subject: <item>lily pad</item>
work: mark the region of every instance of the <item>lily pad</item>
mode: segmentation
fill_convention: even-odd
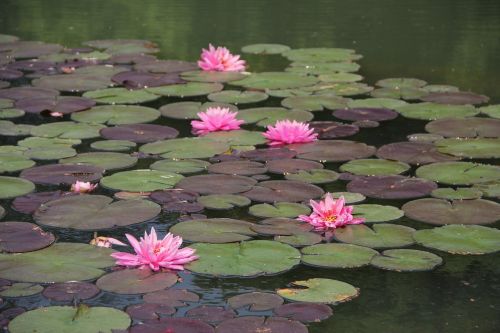
[[[219,142],[223,142],[232,146],[250,146],[262,144],[266,143],[266,139],[264,137],[261,132],[250,131],[244,130],[234,130],[232,131],[224,131],[212,132],[204,136],[204,138],[211,139]]]
[[[131,141],[125,140],[103,140],[101,141],[95,141],[90,144],[91,148],[98,150],[118,152],[123,151],[128,151],[136,147],[137,145],[136,143]]]
[[[160,212],[160,207],[155,203],[145,200],[124,200],[113,202],[113,199],[105,196],[97,195],[81,195],[77,196],[70,196],[48,202],[42,205],[34,214],[34,218],[38,224],[54,227],[69,228],[80,230],[92,230],[105,229],[120,226],[127,226],[133,224],[139,223],[155,218]]]
[[[173,307],[182,307],[187,305],[186,302],[198,302],[200,297],[196,294],[185,289],[167,289],[149,293],[143,296],[143,300],[147,303],[163,304],[167,304]]]
[[[359,175],[373,176],[376,175],[395,175],[403,173],[410,169],[410,165],[405,163],[396,161],[381,159],[359,159],[350,161],[340,166],[339,170],[343,172],[348,172],[352,174]]]
[[[340,83],[355,82],[363,80],[363,76],[356,74],[344,72],[340,72],[336,73],[321,74],[317,77],[319,78],[321,82],[336,83]]]
[[[427,91],[421,88],[411,87],[403,87],[399,88],[382,88],[376,89],[371,92],[371,96],[378,98],[387,98],[409,100],[420,100],[424,97],[429,94]]]
[[[165,159],[153,163],[150,166],[151,169],[155,170],[185,174],[189,174],[201,172],[206,170],[211,164],[206,161],[195,159]]]
[[[386,121],[394,119],[399,115],[390,109],[382,108],[350,108],[348,109],[342,109],[334,111],[333,114],[335,117],[343,120],[356,121],[363,120],[382,121]]]
[[[230,309],[226,309],[221,306],[213,306],[201,305],[187,311],[185,315],[189,318],[200,320],[204,322],[212,324],[216,324],[229,319],[236,317],[236,313]]]
[[[298,49],[294,49],[284,52],[282,55],[290,60],[295,61],[327,62],[334,62],[351,61],[360,59],[362,56],[355,54],[355,50],[350,49],[336,48],[300,48]]]
[[[302,322],[319,322],[330,317],[333,313],[331,307],[325,304],[318,304],[307,302],[297,302],[283,305],[275,309],[274,313],[279,316],[285,317]]]
[[[451,105],[468,105],[483,104],[489,102],[489,97],[482,95],[477,94],[470,92],[465,92],[460,91],[456,92],[433,92],[422,98],[423,101],[430,102]]]
[[[117,74],[112,77],[112,81],[117,83],[130,89],[142,89],[150,87],[166,86],[167,85],[184,83],[185,81],[181,79],[177,73],[160,74],[156,73],[152,73],[136,71],[125,71]]]
[[[77,308],[70,306],[58,306],[42,307],[26,312],[12,320],[9,325],[9,331],[13,333],[33,332],[46,333],[58,332],[63,333],[111,333],[115,330],[126,329],[129,327],[131,321],[128,315],[120,310],[108,307],[89,307],[85,305],[81,305]]]
[[[325,303],[326,304],[335,304],[352,300],[359,295],[359,289],[347,283],[341,281],[321,278],[314,278],[303,281],[296,281],[292,282],[292,286],[296,286],[299,288],[286,288],[277,290],[278,294],[286,299],[297,302]]]
[[[459,90],[459,88],[455,86],[439,84],[430,84],[423,87],[422,88],[427,91],[431,93],[440,92],[458,92]]]
[[[488,197],[499,198],[500,196],[500,181],[496,180],[498,181],[494,181],[476,184],[473,185],[473,189],[476,189],[481,191],[484,197]]]
[[[272,173],[281,174],[294,173],[302,170],[323,169],[323,165],[321,163],[309,160],[295,159],[278,159],[265,162],[268,169],[268,172]]]
[[[396,207],[387,205],[369,204],[361,204],[359,205],[355,205],[354,208],[353,215],[358,218],[365,218],[365,223],[374,223],[392,221],[396,220],[404,216],[404,212]]]
[[[107,88],[103,89],[88,91],[82,95],[85,97],[91,99],[101,104],[136,104],[154,101],[159,98],[159,96],[150,92],[146,89],[135,90],[131,90],[124,88]]]
[[[99,131],[106,127],[100,124],[91,124],[79,123],[68,121],[66,122],[60,122],[44,124],[32,128],[31,133],[32,136],[51,138],[76,139],[88,139],[100,137]]]
[[[308,265],[317,267],[334,268],[354,268],[368,265],[373,257],[379,253],[371,248],[349,244],[342,244],[330,243],[328,244],[319,244],[306,247],[301,250],[302,254],[302,262]]]
[[[357,82],[339,83],[328,83],[322,82],[310,87],[305,87],[301,89],[308,91],[313,91],[313,94],[317,96],[330,96],[334,95],[341,96],[352,96],[363,95],[372,91],[374,88],[364,83]],[[345,103],[343,103],[347,105],[348,99],[344,99]],[[324,71],[319,70],[319,73],[323,73]],[[358,65],[355,66],[359,69]]]
[[[210,100],[214,102],[223,103],[239,104],[256,103],[266,100],[269,96],[265,93],[257,91],[250,91],[228,90],[218,92],[209,94],[207,97]]]
[[[27,98],[45,98],[58,96],[60,94],[59,91],[52,89],[38,88],[36,87],[25,86],[21,87],[16,87],[5,89],[0,90],[0,98],[8,99],[13,100],[19,100]]]
[[[5,45],[6,50],[3,52],[9,51],[8,56],[12,58],[36,58],[43,55],[60,52],[63,48],[63,46],[56,44],[50,44],[38,41],[17,41]]]
[[[158,155],[164,158],[176,158],[180,159],[185,158],[207,158],[226,152],[229,148],[229,144],[204,137],[203,137],[195,138],[184,138],[153,142],[142,146],[139,150],[144,153]]]
[[[289,72],[304,75],[313,75],[317,76],[321,75],[334,73],[355,72],[360,69],[360,65],[356,63],[348,61],[334,62],[318,62],[305,60],[303,61],[296,61],[291,63],[290,66],[285,69],[286,72]]]
[[[290,180],[296,181],[300,181],[313,184],[322,184],[329,183],[333,182],[339,178],[339,174],[335,171],[324,169],[311,169],[309,170],[301,170],[285,174],[285,179]]]
[[[310,127],[314,128],[315,131],[318,135],[318,139],[330,139],[351,136],[359,132],[359,127],[355,125],[351,124],[346,124],[337,122],[329,121],[314,121],[309,123]]]
[[[438,151],[444,153],[459,157],[472,159],[473,158],[480,158],[484,159],[495,158],[500,158],[500,139],[496,138],[484,138],[462,139],[449,138],[438,140],[434,143],[437,147]]]
[[[68,164],[64,165],[50,164],[26,169],[21,172],[20,177],[24,178],[38,184],[49,185],[59,185],[63,184],[70,185],[77,181],[90,182],[98,181],[102,176],[104,169],[98,167],[87,165],[74,165]]]
[[[402,272],[427,271],[432,270],[436,267],[442,264],[442,258],[434,254],[429,252],[411,249],[395,249],[391,250],[386,250],[374,257],[371,262],[372,265],[378,268],[395,271]]]
[[[58,199],[65,196],[77,195],[72,192],[64,192],[57,190],[59,191],[44,192],[40,192],[28,194],[24,196],[18,197],[12,201],[12,208],[19,212],[27,214],[31,214],[42,204],[46,202]]]
[[[124,294],[138,294],[159,291],[170,287],[176,283],[178,279],[176,274],[168,272],[154,272],[148,269],[124,269],[107,274],[99,278],[96,283],[96,286],[102,290],[115,293]]]
[[[266,218],[279,217],[287,217],[292,218],[296,217],[300,215],[307,215],[311,212],[310,208],[304,205],[296,203],[284,202],[278,202],[273,205],[267,204],[266,203],[254,205],[249,208],[249,214],[254,216]]]
[[[477,137],[498,138],[500,135],[500,119],[483,118],[475,117],[471,117],[469,118],[449,118],[439,119],[428,123],[425,127],[426,131],[447,137],[452,137],[473,138]]]
[[[231,209],[237,207],[242,207],[250,205],[251,200],[245,197],[240,195],[228,194],[214,194],[212,195],[200,196],[197,201],[205,207],[205,208],[217,210],[224,210]]]
[[[476,225],[449,225],[425,230],[420,230],[414,233],[414,237],[416,242],[426,247],[443,251],[454,254],[466,255],[470,254],[477,255],[497,252],[500,251],[500,230]]]
[[[52,284],[45,288],[43,292],[43,296],[51,300],[59,302],[70,301],[77,299],[83,300],[92,298],[97,295],[101,291],[93,283],[83,282],[68,282],[64,283],[58,283]]]
[[[282,44],[275,44],[269,43],[265,44],[252,44],[244,46],[241,50],[243,53],[260,54],[280,54],[282,53],[290,50],[290,47]]]
[[[239,276],[248,277],[276,274],[289,270],[300,262],[300,252],[291,246],[279,242],[263,240],[256,240],[238,243],[220,244],[212,244],[200,243],[190,246],[198,251],[199,259],[186,265],[185,268],[195,273],[211,275],[221,277]]]
[[[0,109],[0,119],[10,119],[17,118],[21,117],[25,115],[25,112],[22,110],[14,108],[7,108],[3,109]]]
[[[212,173],[234,175],[249,176],[259,174],[263,174],[268,171],[267,167],[263,164],[258,162],[248,161],[227,161],[213,164],[208,167],[208,172]]]
[[[391,224],[374,224],[371,228],[362,224],[356,225],[349,225],[343,228],[336,229],[334,235],[335,239],[341,242],[378,249],[381,248],[389,248],[402,247],[412,245],[414,241],[412,236],[415,231],[415,229],[406,226]]]
[[[324,192],[320,187],[310,184],[297,181],[281,180],[271,181],[273,180],[261,182],[255,186],[249,191],[240,194],[254,201],[270,203],[279,202],[301,202],[320,197]]]
[[[346,204],[351,204],[361,202],[365,200],[366,198],[365,196],[359,193],[351,192],[332,192],[330,193],[334,199],[337,199],[343,196]]]
[[[41,88],[52,89],[67,92],[83,92],[107,88],[107,87],[112,85],[111,75],[107,74],[89,73],[77,73],[75,72],[71,74],[63,74],[44,76],[33,80],[32,83],[35,87]],[[83,96],[87,98],[92,99],[90,96]]]
[[[349,101],[347,105],[350,108],[381,108],[394,109],[409,104],[406,102],[398,99],[388,98],[369,98],[367,99],[357,99]]]
[[[481,199],[473,200],[455,200],[451,202],[442,199],[428,198],[408,202],[402,207],[407,217],[415,220],[437,225],[454,224],[492,224],[500,219],[500,204],[495,202]]]
[[[178,136],[179,132],[175,129],[168,126],[152,124],[134,124],[130,125],[124,125],[113,127],[104,128],[99,132],[105,139],[122,140],[127,140],[138,143],[145,143],[174,138]]]
[[[266,148],[262,149],[258,149],[247,151],[241,152],[241,157],[249,159],[255,161],[263,162],[276,159],[285,159],[293,158],[296,154],[295,152],[287,148]]]
[[[260,292],[251,292],[230,297],[227,301],[230,307],[234,309],[238,309],[244,307],[249,306],[248,311],[266,311],[271,310],[278,307],[283,304],[284,300],[279,296],[275,294]]]
[[[30,135],[32,129],[35,129],[36,127],[32,125],[20,124],[16,124],[10,121],[2,120],[0,120],[0,136],[26,136]]]
[[[194,332],[199,333],[213,333],[215,332],[214,328],[210,325],[199,320],[187,318],[174,318],[164,317],[157,320],[152,321],[152,320],[141,323],[130,328],[130,333],[164,333],[169,331],[177,333],[190,333]]]
[[[310,86],[318,82],[317,78],[310,76],[305,76],[293,73],[279,72],[264,72],[260,73],[253,73],[244,79],[230,82],[233,85],[242,86],[248,89],[264,90],[267,89],[283,89],[296,88]]]
[[[35,251],[47,247],[55,241],[55,236],[49,232],[44,232],[41,228],[34,224],[26,222],[9,221],[0,223],[0,250],[3,252],[26,252]]]
[[[288,108],[301,110],[308,111],[321,111],[326,109],[331,110],[339,109],[346,107],[347,100],[341,97],[335,96],[314,95],[312,96],[303,96],[289,97],[282,100],[281,105]]]
[[[237,112],[238,108],[232,104],[208,102],[204,103],[198,102],[187,101],[185,102],[180,102],[167,104],[162,106],[159,110],[164,117],[176,119],[198,119],[200,118],[196,115],[201,112],[205,112],[208,108],[213,107],[217,107],[228,108],[232,112]]]
[[[2,190],[0,193],[0,199],[6,199],[13,198],[27,194],[33,192],[35,189],[35,185],[30,181],[25,179],[14,177],[10,177],[0,176],[0,186]]]
[[[14,172],[29,168],[35,165],[36,163],[28,158],[21,155],[16,155],[10,154],[0,153],[0,173],[10,172]]]
[[[307,327],[303,324],[297,321],[286,318],[278,317],[268,317],[247,316],[226,320],[217,326],[217,333],[228,333],[237,332],[244,333],[261,332],[292,333],[307,333],[308,331]]]
[[[479,189],[473,188],[439,188],[432,191],[431,196],[437,198],[441,199],[456,200],[465,200],[478,199],[482,197],[482,193]]]
[[[181,78],[186,81],[203,82],[217,82],[222,83],[229,82],[242,79],[246,77],[246,74],[239,72],[230,72],[208,71],[203,71],[196,70],[198,71],[187,71],[181,73]]]
[[[174,187],[180,180],[184,178],[182,175],[174,173],[148,169],[138,169],[135,170],[120,172],[114,174],[110,176],[104,177],[101,181],[101,185],[107,188],[114,190],[134,192],[148,192],[158,190],[168,189]]]
[[[15,283],[11,285],[3,287],[0,292],[0,296],[7,297],[18,297],[29,296],[34,295],[39,293],[43,290],[42,286],[38,284],[26,283]]]
[[[469,162],[443,162],[439,163],[435,163],[419,167],[416,171],[417,176],[440,183],[454,185],[469,185],[479,183],[483,183],[500,179],[500,167],[492,165]]]
[[[397,88],[397,89],[406,87],[410,87],[419,88],[424,86],[428,83],[427,82],[419,79],[413,78],[390,78],[386,79],[383,79],[376,82],[375,85],[386,88]]]
[[[406,136],[408,140],[409,141],[414,142],[431,143],[440,139],[443,139],[444,137],[440,135],[427,133],[414,133]]]
[[[127,306],[126,311],[134,320],[144,321],[149,320],[159,320],[162,316],[166,316],[173,315],[176,311],[176,309],[169,305],[164,304],[144,303],[136,304]]]
[[[104,169],[108,171],[112,170],[121,169],[127,168],[135,165],[138,161],[137,157],[134,157],[127,154],[111,152],[94,152],[90,153],[81,153],[74,157],[66,158],[59,161],[60,164],[70,164],[91,165],[99,167]]]
[[[178,97],[182,98],[189,97],[202,96],[221,91],[223,89],[223,85],[219,83],[193,82],[190,82],[182,84],[178,84],[166,86],[145,89],[149,92],[154,94],[159,95],[170,97]]]
[[[266,127],[269,125],[274,125],[277,121],[282,120],[293,120],[301,122],[305,122],[309,121],[313,119],[313,114],[309,112],[301,110],[288,110],[284,108],[276,107],[261,107],[259,108],[255,108],[240,110],[238,113],[237,118],[245,121],[245,124],[255,124],[260,127]]]
[[[153,61],[147,61],[136,64],[133,68],[139,71],[155,73],[179,73],[187,71],[192,71],[198,69],[196,63],[177,60],[157,60]]]
[[[72,120],[79,122],[92,123],[98,123],[110,125],[119,125],[143,123],[151,122],[159,118],[160,112],[155,109],[141,106],[121,105],[110,105],[108,106],[100,106],[94,107],[86,111],[76,113],[71,116]]]
[[[376,156],[383,159],[394,160],[417,165],[439,162],[454,161],[460,158],[439,152],[437,148],[433,144],[424,142],[417,142],[413,141],[411,142],[397,142],[381,146],[377,151]]]
[[[266,236],[270,235],[275,236],[287,236],[306,233],[314,228],[311,225],[295,220],[287,218],[281,217],[275,218],[270,218],[260,221],[259,224],[252,225],[252,229],[262,235]]]
[[[180,235],[185,241],[193,242],[216,243],[228,243],[241,241],[250,239],[257,234],[251,230],[252,223],[239,220],[224,218],[216,218],[214,219],[199,219],[192,221],[180,222],[170,228],[170,232],[176,235]]]
[[[348,183],[347,188],[348,192],[357,192],[369,197],[384,199],[408,199],[421,197],[429,195],[432,191],[437,188],[437,184],[426,179],[394,175],[396,176],[377,176],[359,177]]]
[[[251,178],[242,176],[210,174],[212,175],[202,175],[187,177],[179,182],[176,187],[179,188],[203,194],[234,194],[244,192],[250,190],[258,182]]]
[[[55,96],[57,97],[41,98],[28,98],[17,101],[15,105],[17,109],[20,109],[28,113],[41,114],[41,113],[58,112],[64,114],[68,114],[88,109],[95,105],[95,102],[90,99],[80,97],[66,96]]]
[[[286,147],[297,152],[297,157],[303,159],[314,160],[322,162],[340,162],[369,157],[375,153],[375,147],[359,142],[344,140],[321,140],[316,142],[301,144],[295,144],[289,145]]]
[[[15,254],[0,254],[0,277],[3,278],[23,282],[34,282],[45,283],[88,280],[96,278],[104,274],[103,268],[109,267],[114,264],[114,259],[109,255],[113,252],[109,249],[101,248],[86,244],[74,243],[58,243],[38,251]]]
[[[298,232],[291,235],[278,235],[274,237],[274,240],[283,243],[288,244],[294,247],[302,247],[317,244],[323,241],[323,237],[319,234],[314,232]]]
[[[418,103],[401,106],[396,108],[397,111],[406,118],[426,120],[433,120],[452,117],[455,118],[462,118],[471,117],[476,115],[480,112],[471,105],[449,105],[425,102],[423,103]]]
[[[479,108],[479,109],[481,113],[486,115],[490,117],[500,119],[500,105],[488,105],[490,106],[486,106]]]

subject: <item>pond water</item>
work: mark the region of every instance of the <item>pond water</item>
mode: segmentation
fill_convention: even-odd
[[[500,104],[498,80],[500,72],[500,2],[455,0],[406,2],[393,0],[367,1],[356,0],[350,1],[317,0],[311,1],[228,1],[224,0],[202,1],[107,1],[3,0],[0,4],[0,34],[16,35],[23,40],[35,40],[75,47],[88,40],[125,38],[150,40],[159,46],[158,58],[197,61],[201,48],[206,48],[209,43],[226,46],[235,53],[240,53],[241,47],[256,43],[280,43],[294,48],[330,47],[354,49],[364,57],[357,62],[362,67],[356,72],[364,77],[363,82],[372,86],[380,79],[396,77],[418,78],[432,84],[452,85],[491,98],[487,104]],[[455,255],[414,245],[409,248],[431,251],[443,258],[443,264],[434,270],[425,272],[400,272],[383,270],[370,266],[352,269],[320,268],[300,265],[285,273],[277,275],[252,278],[217,278],[181,272],[182,281],[174,288],[190,290],[200,295],[200,301],[179,309],[175,316],[182,317],[190,309],[202,304],[224,306],[229,297],[252,291],[274,292],[294,281],[312,278],[327,278],[346,282],[360,289],[360,295],[351,301],[333,306],[333,316],[320,322],[308,324],[309,332],[496,332],[500,329],[500,262],[498,254],[472,255]],[[362,142],[376,147],[395,142],[406,141],[409,134],[424,133],[427,121],[399,117],[376,128],[362,128],[359,133],[342,139]],[[151,222],[105,231],[101,234],[122,238],[126,232],[138,236],[153,226],[163,233],[177,222],[178,214],[162,213]],[[244,53],[242,57],[248,62],[250,72],[283,71],[290,62],[279,55],[264,56]],[[92,306],[112,306],[123,310],[128,305],[142,302],[141,295],[124,295],[103,292],[85,303]],[[34,296],[4,299],[1,310],[16,307],[32,309],[42,306],[68,304],[53,302],[38,294]],[[93,232],[57,228],[43,228],[54,233],[59,241],[89,243]],[[248,214],[247,207],[223,211],[205,210],[207,217],[227,217],[256,222],[260,220]],[[30,214],[21,214],[10,208],[12,201],[3,199],[0,204],[7,212],[2,221],[34,221]],[[188,122],[161,117],[153,123],[174,127],[184,136],[190,136]],[[392,205],[399,208],[409,200],[367,198],[362,204]],[[428,229],[434,226],[403,217],[392,223],[419,229]],[[166,104],[178,102],[184,99],[163,97],[159,100],[143,104],[157,109]],[[328,192],[345,191],[347,182],[341,180],[322,186]],[[279,106],[282,99],[274,97],[264,102],[249,104],[249,107]],[[330,111],[314,112],[315,120],[333,120]],[[98,139],[90,139],[78,147],[78,153],[91,151],[90,144]],[[18,138],[0,136],[1,145],[15,145]],[[153,159],[140,159],[135,169],[149,167]],[[498,165],[498,159],[481,158],[477,162]],[[339,172],[340,163],[326,163],[327,168]],[[44,122],[41,118],[29,116],[32,125]],[[100,188],[97,193],[112,196],[113,191]],[[58,187],[37,186],[37,191],[53,190]],[[206,102],[206,96],[188,99],[194,101]],[[406,175],[416,175],[414,164]],[[487,226],[499,229],[498,221]],[[279,175],[270,175],[274,179],[284,179]],[[498,203],[498,198],[484,198]],[[15,123],[26,123],[22,117]],[[26,81],[13,81],[15,86]],[[352,98],[368,98],[366,94]],[[252,130],[263,130],[253,125]]]

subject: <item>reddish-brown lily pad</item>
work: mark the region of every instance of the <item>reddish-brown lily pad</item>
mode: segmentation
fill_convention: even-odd
[[[336,122],[330,121],[315,121],[309,123],[310,127],[314,128],[315,131],[318,135],[318,139],[330,139],[351,136],[359,132],[359,127],[355,125]]]
[[[23,110],[28,113],[34,113],[38,114],[42,113],[57,112],[65,114],[68,114],[88,109],[97,104],[92,100],[84,97],[64,96],[55,96],[57,97],[39,98],[27,98],[20,100],[15,103],[15,107]]]
[[[447,161],[455,161],[461,158],[446,154],[440,153],[434,145],[430,143],[420,142],[398,142],[396,143],[391,143],[383,146],[378,149],[376,156],[383,159],[394,160],[416,165]]]
[[[137,320],[157,320],[164,316],[168,316],[172,315],[176,312],[175,308],[169,305],[164,304],[146,303],[141,304],[128,305],[125,311],[134,319]]]
[[[176,129],[168,126],[151,124],[132,124],[130,125],[125,125],[105,128],[100,131],[101,136],[107,139],[118,140],[126,140],[138,143],[147,143],[161,140],[170,139],[177,137],[179,133]]]
[[[55,241],[55,237],[52,233],[43,231],[40,227],[34,224],[26,222],[9,221],[0,223],[0,250],[3,252],[26,252],[35,251],[47,247]]]
[[[247,293],[230,297],[227,301],[231,308],[236,309],[249,306],[248,311],[266,311],[271,310],[278,307],[283,304],[284,301],[283,298],[278,295],[269,293],[257,292],[250,292],[252,293]]]
[[[298,181],[278,180],[274,181],[267,181],[261,182],[250,190],[240,194],[254,201],[271,203],[276,202],[300,202],[320,197],[324,192],[320,187],[310,184]]]
[[[289,145],[286,147],[297,152],[297,157],[299,158],[319,161],[332,162],[340,162],[369,157],[375,153],[376,149],[375,147],[367,145],[364,143],[345,140],[323,140],[304,144],[295,144]]]
[[[23,86],[25,87],[15,87],[7,89],[0,90],[0,98],[11,99],[16,101],[27,98],[48,98],[55,97],[59,95],[59,91],[55,90],[35,87]]]
[[[124,269],[107,274],[98,279],[96,284],[101,290],[122,294],[137,294],[153,292],[168,288],[175,284],[178,279],[177,275],[169,272],[154,272],[148,269]]]
[[[331,307],[325,304],[321,304],[302,302],[296,302],[282,305],[275,309],[274,308],[274,313],[278,316],[285,317],[302,322],[319,322],[328,318],[333,314]]]
[[[208,167],[208,171],[211,173],[223,174],[234,175],[249,176],[259,174],[263,174],[268,171],[267,167],[261,163],[257,162],[249,161],[224,161],[226,162],[217,163],[213,164]]]
[[[131,333],[215,333],[214,328],[208,324],[203,322],[199,320],[186,318],[170,318],[161,318],[158,320],[151,321],[146,321],[140,324],[131,327],[129,331]]]
[[[12,203],[12,208],[19,212],[27,214],[32,214],[42,204],[46,202],[58,199],[64,196],[70,196],[76,194],[72,192],[65,192],[57,190],[59,191],[43,192],[33,193],[23,196],[15,198]]]
[[[201,194],[232,194],[244,192],[250,190],[257,182],[256,180],[248,177],[232,175],[225,175],[214,174],[210,175],[202,175],[186,177],[177,183],[176,187],[182,189],[192,191]]]
[[[148,303],[167,304],[173,307],[182,307],[187,305],[186,302],[198,302],[200,297],[196,294],[184,289],[168,289],[146,294],[143,297],[144,302]]]
[[[250,160],[262,162],[269,161],[269,160],[289,159],[295,157],[296,152],[287,148],[265,148],[263,149],[257,149],[253,150],[245,151],[240,154],[241,157],[250,159]]]
[[[469,118],[449,118],[439,119],[432,121],[425,126],[425,128],[428,132],[446,137],[454,137],[473,138],[477,137],[496,138],[500,136],[500,119],[486,118],[471,117]]]
[[[203,321],[212,324],[216,324],[229,319],[236,317],[236,313],[230,309],[226,309],[220,306],[210,306],[202,305],[189,310],[186,313],[186,317]]]
[[[481,104],[489,102],[489,97],[483,95],[477,94],[470,92],[463,92],[440,92],[430,93],[420,99],[426,102],[430,102],[442,104],[454,105]]]
[[[418,178],[412,178],[396,175],[392,176],[377,176],[359,177],[348,183],[347,188],[348,192],[357,192],[369,197],[384,199],[408,199],[422,197],[429,195],[433,190],[437,188],[437,184],[429,180]]]
[[[54,164],[52,165],[45,165],[23,170],[20,175],[22,177],[38,184],[51,185],[59,185],[63,184],[70,185],[77,181],[90,182],[95,182],[99,180],[104,172],[104,169],[99,167],[88,165],[67,164],[63,165]]]
[[[266,332],[283,333],[307,333],[308,331],[307,327],[300,322],[281,317],[268,317],[246,316],[228,320],[223,322],[216,327],[216,333],[236,333],[234,332],[243,333]]]
[[[273,173],[279,174],[296,173],[302,170],[322,169],[324,167],[321,163],[309,160],[297,159],[280,159],[278,160],[272,160],[267,162],[266,165],[268,169],[268,172]]]
[[[340,109],[333,112],[333,115],[337,118],[344,120],[353,121],[367,120],[376,121],[386,121],[394,119],[398,116],[398,113],[390,109],[384,108],[351,108],[349,109]]]
[[[82,300],[89,299],[97,295],[101,291],[93,283],[83,282],[68,282],[64,283],[56,283],[48,286],[42,293],[45,297],[51,300],[61,302],[67,301]]]

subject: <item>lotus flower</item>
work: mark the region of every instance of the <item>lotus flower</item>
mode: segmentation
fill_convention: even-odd
[[[60,112],[57,112],[53,111],[55,112],[50,112],[49,115],[53,117],[60,118],[64,116],[64,114]]]
[[[309,124],[300,122],[287,120],[283,120],[281,121],[277,121],[274,127],[270,125],[267,127],[267,131],[262,135],[269,140],[268,145],[273,146],[278,146],[287,144],[300,143],[304,143],[311,142],[317,140],[318,133],[313,133],[315,129],[309,128]]]
[[[100,247],[110,248],[112,245],[127,246],[126,244],[114,238],[110,237],[99,236],[95,233],[93,238],[90,242],[91,245],[94,245]]]
[[[209,44],[209,49],[202,49],[201,59],[198,61],[198,65],[202,70],[207,71],[245,71],[245,61],[240,59],[240,55],[232,55],[227,48],[223,47],[219,47],[215,48],[213,45]]]
[[[240,125],[245,121],[236,119],[237,112],[231,112],[229,108],[213,107],[209,107],[205,112],[201,112],[197,114],[201,121],[194,120],[190,122],[192,126],[194,134],[199,135],[205,135],[210,132],[219,131],[227,131],[240,129]]]
[[[96,189],[98,185],[97,184],[93,184],[89,182],[76,181],[71,187],[71,191],[77,193],[88,193]]]
[[[115,252],[110,255],[117,260],[116,264],[131,267],[149,268],[157,272],[161,268],[177,270],[184,270],[183,265],[199,258],[195,254],[195,250],[188,247],[179,249],[182,243],[182,238],[169,233],[161,240],[158,240],[156,232],[153,227],[149,235],[145,231],[144,238],[141,237],[139,241],[130,234],[125,234],[136,254],[132,254],[124,252]]]
[[[333,199],[330,193],[327,193],[324,200],[318,201],[310,200],[310,205],[313,209],[312,215],[300,215],[297,219],[313,225],[316,231],[326,231],[329,229],[335,229],[350,224],[359,224],[364,222],[365,218],[355,218],[352,216],[353,206],[345,206],[345,201],[343,195],[337,200]]]

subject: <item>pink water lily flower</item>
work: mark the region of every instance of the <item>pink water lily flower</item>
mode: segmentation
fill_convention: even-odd
[[[273,146],[278,146],[287,144],[300,143],[305,143],[309,142],[316,141],[318,134],[314,133],[314,129],[310,128],[308,124],[301,122],[286,120],[276,122],[275,126],[267,125],[267,131],[261,134],[268,139],[268,145]]]
[[[50,114],[49,115],[53,117],[60,118],[64,116],[64,114],[60,112],[57,112],[53,111],[55,112],[50,112]]]
[[[154,271],[158,271],[162,268],[177,270],[184,270],[183,265],[197,259],[194,249],[187,247],[180,249],[183,239],[179,236],[175,236],[169,232],[162,240],[158,240],[156,232],[153,227],[149,235],[145,232],[144,237],[141,237],[139,241],[130,234],[125,234],[136,254],[124,252],[115,252],[110,255],[117,260],[115,264],[130,267],[149,268]]]
[[[91,182],[76,181],[71,187],[71,191],[77,193],[87,193],[91,192],[96,189],[98,185],[90,183]]]
[[[90,242],[91,245],[94,245],[100,247],[111,248],[112,245],[126,246],[128,245],[116,239],[111,237],[99,236],[95,235],[95,236]]]
[[[236,119],[237,112],[231,112],[229,108],[215,107],[209,107],[205,112],[201,112],[197,114],[201,121],[196,120],[190,121],[193,128],[193,133],[197,135],[205,135],[210,132],[221,131],[228,131],[240,129],[240,125],[245,121]]]
[[[211,43],[208,49],[202,49],[201,58],[198,62],[198,66],[205,71],[245,71],[245,61],[240,59],[240,56],[231,54],[227,48],[223,47],[219,47],[215,48]]]
[[[312,215],[299,215],[298,220],[306,222],[314,226],[316,231],[326,231],[330,229],[335,229],[350,224],[360,224],[364,222],[365,218],[355,218],[352,216],[353,206],[345,206],[345,200],[343,196],[336,200],[334,200],[330,193],[327,193],[324,199],[317,202],[313,200],[310,200],[310,204],[313,209]]]

